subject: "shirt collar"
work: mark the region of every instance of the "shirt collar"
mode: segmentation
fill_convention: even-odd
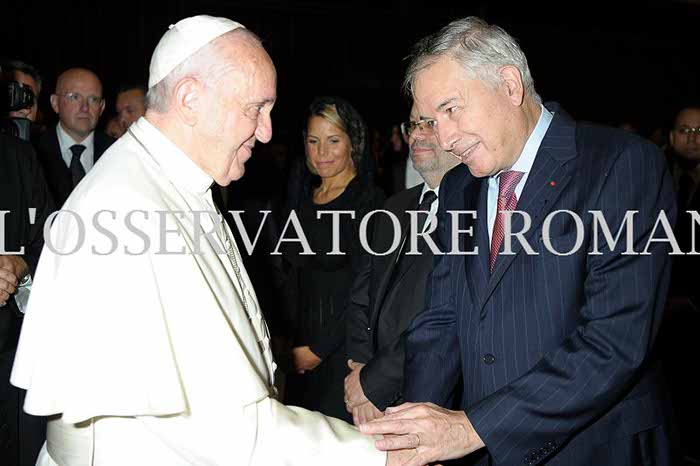
[[[205,172],[186,154],[145,118],[141,116],[130,128],[136,137],[145,147],[167,177],[176,185],[182,187],[192,193],[203,195],[209,190],[213,182],[213,178]]]
[[[430,188],[427,183],[426,184],[424,181],[422,190],[419,201],[419,205],[422,202],[425,195],[428,191],[433,191],[438,198],[439,194],[439,184],[433,189]]]
[[[526,174],[531,170],[537,153],[553,118],[552,113],[547,110],[541,103],[541,113],[537,123],[534,129],[528,138],[519,157],[509,171],[517,171]],[[502,171],[494,176],[498,177]]]
[[[63,128],[60,122],[57,125],[57,135],[60,147],[62,152],[70,149],[74,145],[82,145],[89,149],[93,147],[94,143],[94,130],[81,142],[76,142]]]

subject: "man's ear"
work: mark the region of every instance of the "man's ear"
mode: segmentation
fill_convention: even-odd
[[[106,106],[106,99],[103,98],[100,105],[100,109],[98,117],[102,115]]]
[[[518,106],[522,105],[525,95],[525,91],[523,86],[522,77],[519,69],[511,65],[506,65],[499,70],[499,73],[504,84],[509,99],[513,105]]]
[[[180,119],[188,126],[192,127],[197,124],[199,115],[199,107],[201,102],[203,87],[196,79],[188,77],[179,81],[176,85],[172,95],[173,100],[172,105]]]
[[[58,102],[59,96],[56,94],[52,94],[50,97],[50,103],[55,113],[58,114],[60,109],[59,103]]]

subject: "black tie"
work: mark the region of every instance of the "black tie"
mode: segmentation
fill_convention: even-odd
[[[70,147],[70,151],[72,152],[72,156],[70,165],[70,169],[72,177],[73,183],[73,187],[75,187],[85,175],[85,171],[83,166],[80,160],[82,154],[86,148],[85,145],[77,144]]]
[[[437,198],[437,196],[434,191],[427,191],[424,195],[422,200],[419,205],[418,210],[421,211],[430,211],[431,206]],[[429,215],[423,214],[417,214],[420,215],[418,222],[418,232],[422,233],[426,223]]]

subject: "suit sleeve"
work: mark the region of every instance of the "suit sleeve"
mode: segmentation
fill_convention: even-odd
[[[457,335],[457,316],[455,310],[454,289],[454,281],[461,272],[459,280],[466,280],[463,267],[458,266],[465,263],[463,256],[440,255],[435,257],[434,267],[427,279],[425,311],[418,315],[409,326],[406,333],[404,395],[405,401],[420,402],[433,402],[439,405],[448,406],[460,376],[460,366],[459,345]],[[440,189],[440,198],[448,201],[440,203],[438,214],[438,234],[441,245],[450,244],[451,218],[447,215],[450,194],[450,182],[453,178],[449,172],[443,180]]]
[[[403,333],[375,354],[360,373],[360,381],[364,392],[368,399],[381,411],[397,403],[402,397],[404,374],[405,352],[404,348],[405,342]]]
[[[497,464],[519,464],[534,451],[546,446],[552,451],[564,444],[578,431],[597,419],[619,400],[637,379],[651,349],[658,331],[669,281],[670,263],[668,242],[650,242],[647,255],[623,255],[626,241],[619,241],[612,251],[602,242],[601,255],[587,255],[584,304],[580,310],[580,324],[560,346],[549,352],[527,373],[467,410],[467,415]],[[650,144],[638,142],[623,148],[602,176],[606,177],[595,208],[603,212],[611,231],[618,231],[627,211],[638,211],[633,220],[634,251],[644,251],[650,238],[667,238],[663,231],[654,232],[658,214],[664,210],[671,225],[675,220],[676,210],[670,177],[660,153]],[[543,456],[532,459],[533,464]]]
[[[25,254],[24,258],[28,265],[32,274],[35,272],[39,257],[44,244],[43,233],[44,224],[47,218],[54,210],[54,204],[50,194],[48,188],[44,175],[36,154],[31,145],[27,144],[25,147],[26,154],[22,154],[22,158],[27,162],[29,177],[29,208],[37,209],[33,224],[31,222],[27,231],[27,236],[24,240],[26,245]]]
[[[347,346],[348,358],[352,359],[357,362],[366,363],[372,356],[368,330],[370,317],[369,314],[369,292],[372,268],[372,262],[371,258],[367,256],[363,256],[357,271],[353,285],[347,314]]]

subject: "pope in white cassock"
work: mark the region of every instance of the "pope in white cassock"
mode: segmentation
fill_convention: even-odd
[[[69,466],[88,465],[152,466],[207,465],[384,465],[388,455],[375,449],[374,441],[346,423],[295,407],[287,407],[274,400],[273,375],[275,367],[270,351],[268,330],[229,228],[215,216],[197,213],[214,211],[210,188],[214,181],[223,186],[241,177],[255,141],[268,142],[272,134],[270,112],[276,98],[276,71],[256,36],[229,19],[200,16],[181,20],[162,37],[151,58],[147,112],[102,157],[69,198],[60,214],[53,224],[38,267],[11,379],[13,384],[27,390],[25,409],[29,414],[50,416],[47,440],[36,464]],[[389,464],[400,458],[389,455]]]

